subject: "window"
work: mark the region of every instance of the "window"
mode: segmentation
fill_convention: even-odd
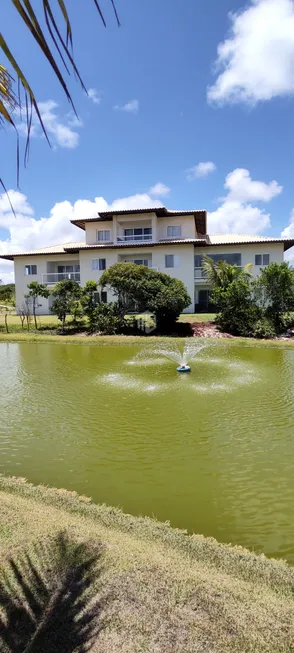
[[[37,265],[26,265],[25,268],[25,274],[26,276],[31,275],[36,275],[37,273]]]
[[[223,261],[231,265],[236,265],[240,267],[241,267],[241,253],[237,253],[213,254],[208,253],[208,256],[215,262]]]
[[[167,237],[170,238],[180,238],[181,236],[181,226],[168,226],[167,229]]]
[[[149,263],[148,259],[136,259],[132,261],[134,262],[133,263],[137,265],[143,265],[147,267],[149,266]]]
[[[256,254],[255,257],[255,265],[262,266],[262,265],[264,266],[269,265],[270,261],[270,255],[268,254]]]
[[[152,238],[152,228],[148,227],[143,227],[145,228],[130,228],[124,229],[124,240],[128,240],[132,241],[151,240]]]
[[[197,268],[201,268],[202,264],[202,257],[203,259],[202,255],[195,255],[194,258],[194,267]]]
[[[103,303],[107,303],[107,292],[105,291],[101,291],[101,302]]]
[[[175,267],[174,262],[174,255],[165,255],[165,268],[171,268]]]
[[[110,241],[110,230],[97,230],[97,241],[101,242],[102,241]]]
[[[107,292],[102,290],[100,294],[97,290],[93,294],[93,299],[96,304],[99,304],[100,302],[105,303],[107,303]]]
[[[102,258],[98,259],[93,259],[92,262],[92,271],[104,271],[106,268],[106,260],[105,258]]]

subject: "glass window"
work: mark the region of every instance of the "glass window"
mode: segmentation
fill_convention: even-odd
[[[264,266],[269,265],[270,261],[270,255],[268,254],[263,254],[263,264]]]
[[[31,275],[36,275],[37,273],[37,265],[26,265],[25,268],[25,274],[26,276]]]
[[[144,231],[144,235],[152,235],[152,228],[150,227],[147,228],[147,227],[142,231]]]
[[[102,271],[106,269],[106,260],[104,257],[103,259],[99,259],[99,270]]]
[[[107,303],[107,292],[105,291],[101,291],[101,302],[103,303]]]
[[[200,268],[202,265],[202,255],[195,255],[194,258],[194,267],[196,268]]]
[[[147,267],[148,267],[149,263],[148,259],[137,259],[133,261],[134,264],[139,265],[143,265]]]
[[[110,241],[110,230],[98,230],[97,233],[97,240],[101,242],[102,241]]]
[[[142,235],[143,233],[143,229],[141,228],[134,228],[134,235]]]
[[[256,254],[255,257],[255,265],[262,265],[262,255],[258,254]]]
[[[124,229],[124,235],[127,236],[133,236],[133,229]]]
[[[173,268],[174,266],[174,255],[165,255],[165,267],[168,268]]]
[[[208,251],[208,256],[215,262],[223,261],[231,265],[236,265],[241,267],[241,253],[229,253],[221,254],[223,253],[217,254],[210,254]]]
[[[167,229],[167,236],[169,237],[176,238],[180,238],[181,236],[181,226],[168,226]]]
[[[92,270],[94,271],[99,269],[99,259],[93,259],[92,262]]]

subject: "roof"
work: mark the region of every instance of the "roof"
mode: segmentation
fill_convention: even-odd
[[[84,240],[80,242],[73,242],[62,244],[58,244],[51,246],[42,248],[37,250],[33,250],[13,253],[0,254],[0,258],[8,260],[12,260],[16,257],[22,256],[43,255],[49,254],[52,255],[64,254],[68,253],[67,249],[74,245],[77,252],[84,244]]]
[[[81,250],[112,249],[143,248],[156,247],[164,245],[169,245],[192,244],[196,247],[245,245],[250,244],[280,243],[284,244],[284,251],[288,250],[290,247],[294,246],[294,238],[272,238],[259,236],[240,234],[215,234],[200,238],[180,239],[168,239],[157,241],[152,241],[128,243],[124,242],[110,243],[102,244],[98,243],[88,245],[83,241],[61,244],[35,250],[4,254],[0,254],[0,258],[8,260],[13,260],[18,257],[44,255],[48,254],[52,255],[69,254],[77,253]]]
[[[285,251],[294,245],[294,239],[288,238],[277,238],[265,237],[257,235],[235,234],[214,234],[206,236],[207,245],[215,246],[222,245],[234,245],[266,243],[284,243],[284,251]]]
[[[85,224],[91,222],[99,222],[112,220],[114,215],[116,216],[120,216],[149,213],[155,213],[158,218],[171,216],[170,217],[189,215],[194,215],[197,233],[202,234],[206,234],[206,219],[207,215],[205,210],[196,209],[181,211],[167,209],[165,206],[148,208],[142,209],[129,209],[106,211],[97,213],[97,217],[70,220],[75,225],[85,230]]]

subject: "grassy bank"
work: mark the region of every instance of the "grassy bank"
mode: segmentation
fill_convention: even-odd
[[[22,342],[84,345],[96,346],[107,345],[139,345],[143,346],[167,342],[176,342],[183,345],[183,338],[160,336],[127,336],[121,335],[99,336],[93,336],[83,333],[61,335],[49,333],[42,331],[35,332],[31,330],[30,332],[22,331],[24,332],[5,333],[0,331],[0,342]],[[294,349],[294,340],[264,340],[249,338],[233,337],[235,338],[206,338],[207,345],[216,343],[221,346],[232,346],[240,345],[248,347],[279,348]]]
[[[106,624],[93,650],[102,653],[137,653],[141,652],[172,653],[194,653],[208,651],[212,653],[285,653],[293,650],[294,601],[293,597],[294,571],[284,563],[269,560],[263,556],[256,556],[241,548],[233,548],[199,536],[187,536],[182,532],[148,518],[136,518],[109,507],[96,505],[85,498],[66,491],[33,486],[20,480],[0,477],[0,555],[2,560],[40,538],[56,533],[62,528],[82,540],[101,541],[104,549],[102,584],[100,588],[107,597],[105,612]]]

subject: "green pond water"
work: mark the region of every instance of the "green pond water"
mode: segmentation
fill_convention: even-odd
[[[215,537],[220,541],[241,544],[253,550],[294,561],[294,350],[244,347],[223,343],[203,348],[191,363],[192,374],[176,374],[176,361],[166,358],[153,346],[103,346],[0,343],[0,473],[23,476],[32,482],[67,488],[91,496],[96,501],[122,507],[124,511],[169,520],[172,525]]]

